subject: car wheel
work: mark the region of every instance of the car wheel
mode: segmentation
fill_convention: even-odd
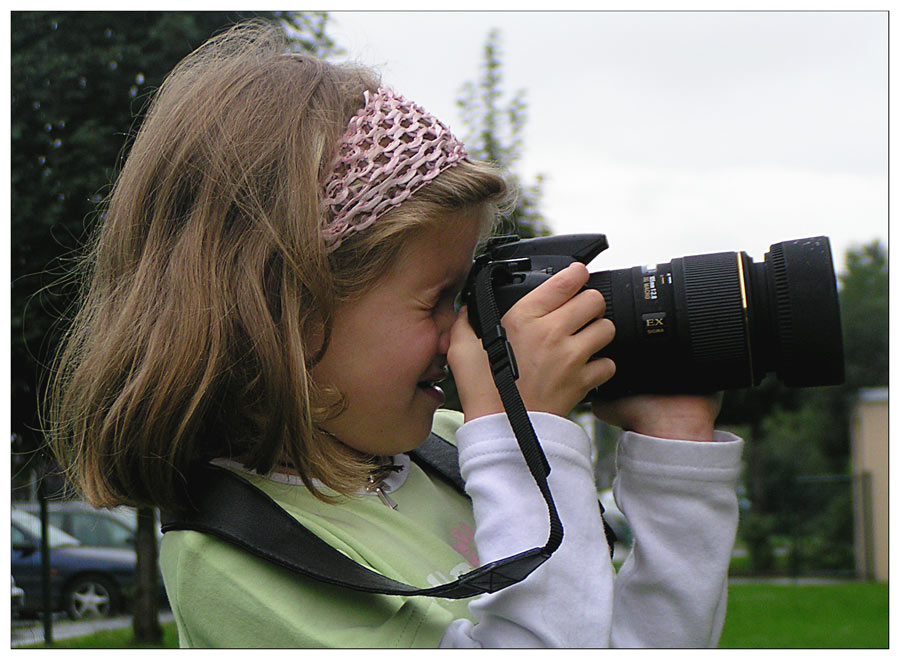
[[[118,604],[118,590],[108,579],[100,576],[83,576],[72,582],[66,590],[65,595],[65,604],[69,617],[76,620],[81,619],[105,617],[116,611]]]

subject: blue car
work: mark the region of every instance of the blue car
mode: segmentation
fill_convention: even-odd
[[[59,529],[49,525],[48,534],[50,561],[50,578],[52,604],[55,611],[66,611],[72,619],[107,616],[121,610],[127,596],[133,593],[135,584],[136,554],[132,549],[87,546]],[[11,566],[13,579],[25,592],[24,610],[31,612],[42,609],[41,550],[41,530],[39,517],[14,508],[11,512]]]

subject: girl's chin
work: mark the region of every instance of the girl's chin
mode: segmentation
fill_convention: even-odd
[[[390,456],[409,452],[419,447],[428,437],[431,431],[434,415],[438,405],[437,398],[429,397],[428,406],[420,405],[417,410],[410,411],[402,423],[395,424],[389,437],[377,437],[378,433],[373,427],[368,434],[362,430],[352,439],[346,435],[343,440],[339,432],[333,432],[337,441],[356,452],[362,456]],[[441,392],[441,403],[443,400],[443,393]]]

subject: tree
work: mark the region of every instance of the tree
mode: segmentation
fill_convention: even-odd
[[[476,82],[468,81],[462,86],[457,102],[462,114],[462,122],[466,129],[464,142],[471,157],[496,163],[508,171],[511,182],[519,188],[519,194],[516,207],[508,219],[511,227],[503,229],[505,233],[513,232],[525,237],[550,234],[546,220],[540,210],[543,175],[538,175],[533,183],[527,184],[513,171],[521,157],[523,146],[522,133],[527,121],[527,107],[525,90],[518,90],[508,101],[504,101],[502,87],[503,73],[499,43],[501,34],[495,29],[489,33],[484,49],[484,59],[481,66],[481,76]]]
[[[539,174],[533,184],[524,184],[514,170],[521,156],[523,145],[522,133],[527,120],[526,90],[519,90],[507,101],[503,101],[502,78],[502,65],[499,46],[500,34],[495,28],[489,32],[484,48],[484,59],[481,65],[481,74],[477,82],[467,81],[462,86],[456,103],[461,111],[464,130],[462,136],[470,158],[491,162],[506,170],[508,181],[518,189],[516,207],[494,232],[500,234],[516,234],[524,238],[550,234],[549,229],[540,207],[543,177]],[[445,392],[447,409],[461,410],[457,388],[451,375],[442,385]]]
[[[182,58],[214,34],[245,18],[263,18],[280,23],[291,37],[293,48],[325,57],[337,51],[326,31],[328,18],[325,12],[12,12],[11,29],[12,305],[12,383],[13,481],[23,482],[42,445],[38,395],[77,294],[78,278],[65,274],[98,220],[99,206],[127,152],[148,100],[165,76]],[[156,542],[151,509],[141,511],[138,553],[144,579],[136,609],[135,634],[139,641],[153,642],[159,632],[156,622]]]
[[[853,389],[887,386],[889,381],[888,341],[889,277],[887,253],[877,238],[869,244],[852,248],[846,252],[846,269],[840,278],[840,293],[841,311],[844,339],[847,385]]]
[[[156,531],[156,509],[142,506],[137,513],[137,527],[135,544],[138,549],[136,569],[136,589],[133,624],[135,640],[147,644],[159,644],[162,639],[162,631],[158,619],[159,596],[157,592],[158,558],[158,541]]]

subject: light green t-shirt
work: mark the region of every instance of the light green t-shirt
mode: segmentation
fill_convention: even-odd
[[[436,647],[450,622],[470,616],[466,600],[367,594],[324,584],[278,567],[215,538],[194,531],[175,531],[164,534],[160,564],[182,647],[338,647]],[[395,511],[375,497],[348,498],[339,504],[329,504],[315,498],[305,487],[241,473],[320,538],[356,561],[395,580],[422,587],[448,582],[478,565],[474,542],[474,523],[469,501],[439,478],[430,476],[412,462],[406,482],[389,496],[398,505]],[[441,410],[435,417],[434,431],[452,442],[463,415]]]

